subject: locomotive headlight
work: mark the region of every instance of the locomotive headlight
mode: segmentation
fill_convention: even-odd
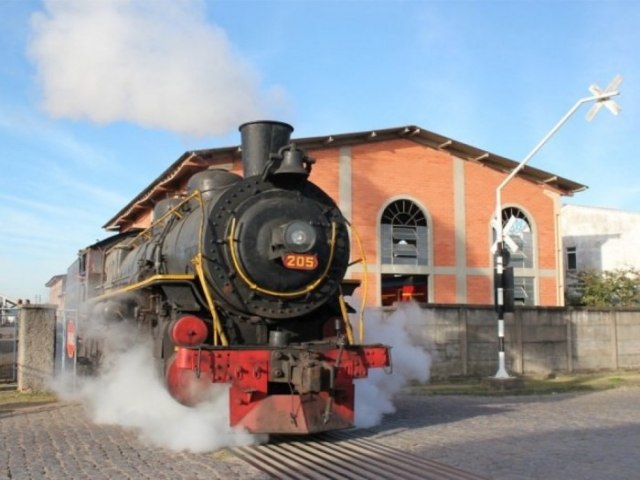
[[[315,245],[317,238],[314,228],[308,223],[301,221],[294,221],[285,226],[284,242],[287,249],[296,253],[301,253],[308,252]]]

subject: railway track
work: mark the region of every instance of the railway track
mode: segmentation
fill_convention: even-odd
[[[351,433],[334,433],[311,436],[300,440],[284,437],[274,437],[268,444],[233,448],[232,453],[273,478],[286,480],[357,479],[369,479],[373,480],[388,479],[480,480],[484,478],[468,472],[396,449],[371,440],[360,438]]]

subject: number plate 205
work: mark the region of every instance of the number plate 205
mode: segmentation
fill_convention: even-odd
[[[289,253],[282,256],[283,265],[289,269],[304,270],[313,270],[317,268],[318,262],[317,255],[313,254],[299,254]]]

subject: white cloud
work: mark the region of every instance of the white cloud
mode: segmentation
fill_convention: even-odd
[[[245,121],[264,116],[265,106],[282,103],[280,90],[274,87],[271,93],[261,91],[259,75],[233,48],[223,30],[207,22],[202,0],[144,0],[96,1],[71,0],[63,2],[46,0],[45,10],[32,16],[32,40],[28,51],[37,68],[43,95],[43,107],[51,116],[88,120],[102,124],[122,120],[148,127],[165,129],[191,135],[223,134]]]

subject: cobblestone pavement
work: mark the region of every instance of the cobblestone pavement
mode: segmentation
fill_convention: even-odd
[[[430,397],[403,397],[397,413],[372,432],[372,439],[404,450],[493,479],[508,480],[544,479],[619,480],[640,479],[640,388],[621,388],[616,390],[588,393],[535,396],[485,397],[442,396]]]
[[[401,396],[397,402],[398,412],[386,418],[382,426],[361,432],[370,439],[493,479],[599,479],[640,479],[640,388],[622,388],[605,392],[521,397]],[[264,475],[224,450],[212,453],[172,452],[144,444],[134,431],[116,426],[93,425],[79,404],[58,403],[45,406],[0,411],[0,479],[191,479],[240,478],[265,479]]]
[[[0,479],[37,480],[61,480],[80,479],[103,480],[134,479],[174,480],[255,478],[260,479],[268,478],[249,465],[224,450],[214,453],[198,453],[174,452],[148,445],[139,440],[135,431],[117,426],[92,424],[81,405],[59,403],[47,406],[0,412],[0,440],[2,447],[0,454]]]

